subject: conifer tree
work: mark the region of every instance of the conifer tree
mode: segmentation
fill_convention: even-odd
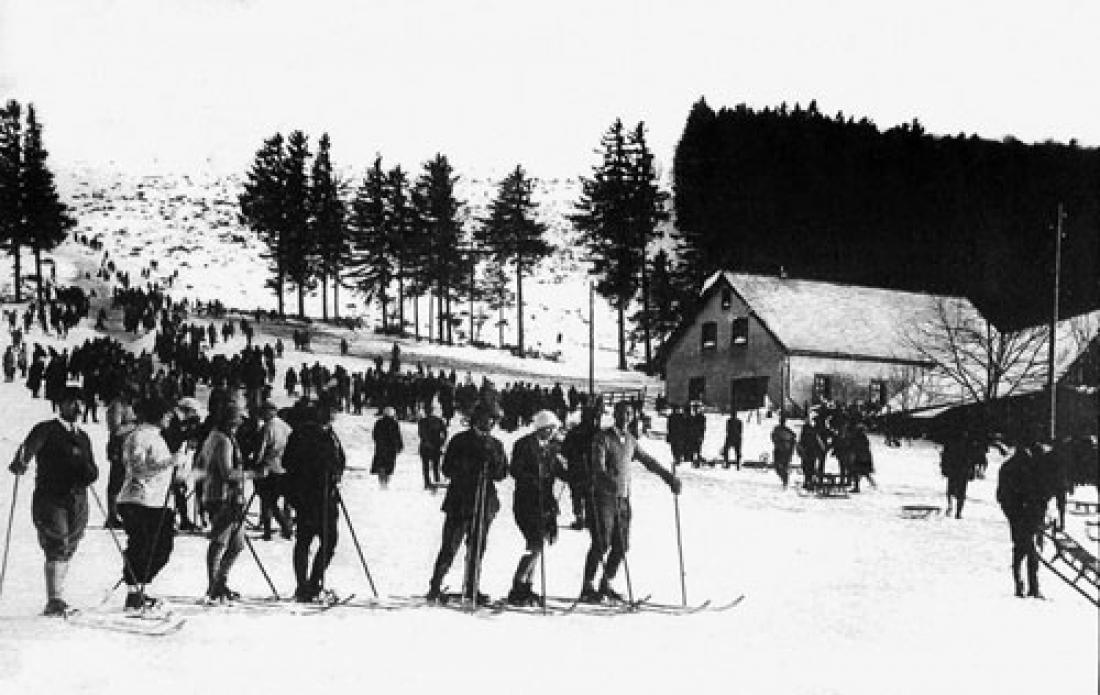
[[[425,256],[424,271],[425,281],[435,288],[437,333],[440,342],[452,343],[451,326],[451,302],[457,288],[461,287],[467,274],[468,263],[463,258],[459,250],[462,240],[462,223],[460,217],[464,205],[455,198],[454,187],[458,180],[447,158],[438,153],[435,158],[425,163],[423,171],[416,184],[418,215],[425,232]]]
[[[398,164],[387,175],[387,209],[385,231],[388,245],[395,262],[395,277],[398,282],[398,332],[403,335],[405,328],[405,319],[404,310],[406,282],[416,274],[416,256],[414,245],[407,242],[415,238],[419,226],[407,175]]]
[[[674,210],[679,240],[677,278],[676,282],[695,292],[699,290],[717,258],[709,258],[708,250],[716,236],[715,227],[720,224],[719,206],[707,181],[718,175],[720,154],[716,146],[717,116],[702,97],[691,109],[674,155],[673,175]]]
[[[646,247],[655,234],[657,224],[665,218],[664,195],[657,186],[652,156],[645,142],[644,125],[640,123],[630,134],[626,133],[621,121],[617,119],[601,139],[601,163],[594,168],[592,178],[581,178],[582,193],[574,214],[570,216],[591,256],[593,274],[597,276],[596,291],[609,300],[617,312],[619,369],[627,369],[625,311],[640,288],[644,288]],[[651,358],[649,345],[647,340],[647,357]]]
[[[644,123],[639,122],[629,136],[630,160],[628,195],[630,203],[630,223],[632,227],[631,237],[635,240],[641,253],[641,270],[640,287],[644,313],[649,316],[651,305],[648,256],[648,245],[659,236],[659,226],[670,218],[667,209],[668,194],[659,188],[653,155],[646,142]],[[648,370],[652,365],[652,337],[651,324],[647,321],[642,326],[645,361]]]
[[[311,230],[310,236],[316,243],[318,261],[316,269],[321,284],[322,316],[324,320],[328,319],[327,287],[331,278],[333,288],[333,309],[335,318],[339,318],[338,293],[340,272],[348,256],[348,242],[345,224],[345,206],[340,196],[340,186],[334,174],[330,156],[331,143],[328,134],[324,132],[318,142],[318,150],[312,164],[309,193],[309,219]]]
[[[271,265],[275,275],[267,281],[267,286],[275,290],[279,317],[285,316],[284,295],[287,250],[283,212],[283,205],[285,165],[284,160],[286,156],[283,136],[277,133],[265,141],[255,157],[244,184],[244,193],[239,196],[241,211],[241,221],[256,232],[267,247],[265,257]]]
[[[24,240],[33,250],[37,280],[37,300],[43,302],[42,252],[52,250],[66,238],[68,230],[74,226],[75,222],[68,213],[67,207],[61,202],[54,184],[54,178],[46,163],[48,154],[42,141],[42,130],[33,105],[28,105],[23,148],[21,181],[22,209],[24,228]]]
[[[16,100],[9,100],[0,111],[0,241],[11,255],[14,263],[13,274],[14,298],[16,302],[21,301],[21,258],[23,225],[22,198],[20,182],[22,167],[22,108]]]
[[[499,184],[496,198],[491,203],[488,217],[483,220],[474,237],[489,250],[498,264],[514,263],[516,278],[517,336],[517,355],[525,357],[523,311],[523,279],[526,273],[553,251],[553,247],[544,239],[546,225],[534,219],[537,206],[532,199],[533,181],[527,178],[522,166],[518,166]]]
[[[283,209],[285,264],[286,275],[296,286],[298,302],[298,316],[305,318],[305,294],[312,286],[317,264],[318,244],[310,224],[308,162],[310,155],[307,136],[299,129],[288,134],[286,145],[286,155],[283,161],[282,181],[284,186]]]
[[[382,309],[382,328],[384,332],[389,331],[388,310],[390,300],[389,287],[396,274],[391,240],[388,234],[387,211],[389,196],[387,176],[379,155],[367,173],[352,203],[349,224],[350,244],[351,248],[349,272],[358,290],[370,301],[377,299]]]

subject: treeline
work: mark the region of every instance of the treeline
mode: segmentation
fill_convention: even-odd
[[[1056,220],[1059,203],[1065,210],[1062,256],[1062,315],[1100,306],[1097,261],[1100,251],[1100,150],[1071,143],[1025,144],[1010,138],[997,142],[964,135],[945,137],[929,135],[917,121],[882,130],[865,118],[819,113],[816,103],[756,111],[743,105],[715,111],[701,99],[690,112],[674,157],[674,213],[682,247],[673,275],[682,302],[715,269],[768,273],[787,272],[789,276],[968,296],[993,321],[1005,329],[1041,322],[1050,314]]]
[[[48,153],[43,144],[42,128],[33,105],[29,103],[25,110],[19,102],[10,99],[0,111],[0,244],[13,258],[14,301],[22,301],[22,251],[29,248],[34,256],[37,296],[40,303],[43,298],[42,253],[54,248],[64,240],[75,222],[60,199],[55,186],[53,174],[47,165]]]
[[[466,203],[455,196],[458,177],[446,156],[439,154],[425,163],[415,180],[398,165],[387,169],[379,155],[357,186],[335,175],[327,133],[318,140],[316,155],[310,152],[309,138],[300,131],[268,137],[256,155],[239,199],[242,222],[257,232],[266,245],[272,276],[267,285],[276,292],[279,315],[285,315],[284,292],[288,285],[297,292],[297,314],[305,316],[304,294],[320,288],[323,318],[328,319],[328,289],[332,288],[334,317],[339,318],[338,288],[348,288],[381,305],[382,331],[400,333],[406,329],[405,307],[411,302],[416,338],[420,338],[419,301],[426,296],[438,340],[452,344],[461,302],[481,301],[500,311],[512,297],[510,286],[514,278],[518,331],[517,353],[524,354],[522,286],[532,267],[553,250],[544,237],[547,228],[536,219],[537,206],[532,199],[533,182],[520,165],[501,181],[487,217],[471,222]],[[474,311],[470,311],[470,336],[474,336]]]

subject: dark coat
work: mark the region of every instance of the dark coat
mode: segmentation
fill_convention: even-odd
[[[285,474],[283,481],[287,497],[303,521],[318,523],[326,507],[331,514],[335,504],[335,488],[342,478],[346,463],[345,453],[337,435],[331,429],[313,421],[307,421],[296,427],[289,436],[283,459]]]
[[[482,471],[487,475],[485,509],[493,516],[500,508],[494,482],[502,479],[508,474],[508,463],[503,444],[490,434],[483,434],[472,428],[455,435],[447,445],[441,471],[450,480],[442,507],[446,514],[467,518],[473,517],[478,484]]]
[[[371,469],[371,473],[382,475],[392,475],[394,471],[398,453],[403,449],[403,442],[398,423],[393,417],[382,417],[376,423],[373,430],[373,437],[375,448]]]
[[[552,441],[543,446],[534,432],[517,440],[514,445],[509,471],[515,481],[515,490],[513,498],[513,510],[517,524],[526,537],[529,531],[541,528],[538,520],[542,519],[542,528],[555,527],[559,509],[554,492],[554,478],[564,479],[565,472],[557,459],[558,446]]]
[[[429,415],[420,419],[418,423],[419,449],[421,454],[434,455],[441,452],[445,443],[447,435],[447,426],[443,419],[435,415]]]
[[[1049,501],[1054,493],[1050,478],[1044,471],[1041,458],[1032,454],[1025,447],[1021,447],[1000,467],[996,497],[1007,519],[1033,524],[1037,530],[1041,524]]]

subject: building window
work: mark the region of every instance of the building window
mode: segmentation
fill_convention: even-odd
[[[722,291],[721,303],[721,307],[723,310],[727,310],[731,308],[732,304],[732,290],[728,288],[724,288]]]
[[[731,326],[731,347],[737,348],[740,347],[746,347],[748,343],[748,336],[749,326],[748,317],[740,317],[733,319]]]
[[[688,382],[688,401],[691,402],[698,401],[703,402],[705,399],[705,377],[698,376],[700,377],[691,377]]]
[[[831,400],[832,396],[831,391],[831,375],[823,374],[815,374],[813,381],[813,389],[812,393],[813,403],[817,404],[827,400]]]
[[[881,407],[886,405],[888,392],[887,391],[886,382],[883,380],[876,379],[870,381],[868,402],[875,406]]]
[[[713,350],[717,348],[717,322],[706,322],[702,324],[701,337],[701,349],[705,351],[709,350]]]

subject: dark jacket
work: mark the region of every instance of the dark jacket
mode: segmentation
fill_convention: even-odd
[[[447,446],[442,466],[442,473],[450,479],[442,509],[445,513],[462,517],[472,517],[474,513],[475,498],[481,473],[485,472],[487,476],[486,495],[486,509],[490,515],[496,514],[500,506],[494,482],[501,480],[508,474],[508,463],[503,444],[490,434],[483,434],[472,428],[454,435]]]
[[[95,463],[89,436],[82,430],[72,431],[55,419],[39,423],[32,428],[17,455],[22,457],[21,463],[37,457],[36,491],[62,496],[71,492],[81,492],[98,478],[98,469]]]
[[[1021,446],[1000,468],[996,498],[1007,518],[1029,521],[1038,526],[1042,522],[1048,502],[1053,495],[1053,489],[1042,467],[1042,460]]]
[[[590,460],[593,441],[599,430],[592,422],[582,422],[568,431],[562,445],[562,453],[566,459],[568,468],[567,479],[573,486],[579,486],[587,491],[590,484]]]
[[[334,431],[314,421],[306,421],[293,430],[289,436],[283,459],[285,473],[284,482],[287,498],[300,514],[314,520],[322,514],[327,504],[330,510],[335,503],[334,487],[340,482],[345,469],[346,460],[343,448]]]
[[[437,454],[441,452],[445,443],[447,435],[447,426],[443,419],[434,415],[429,415],[420,419],[418,423],[419,449],[421,454]]]
[[[373,437],[375,448],[371,471],[373,473],[383,475],[392,475],[398,454],[403,448],[403,442],[398,423],[393,417],[382,417],[376,423],[373,430]]]
[[[517,523],[522,529],[525,523],[538,521],[539,516],[556,518],[559,510],[554,493],[554,478],[564,479],[564,471],[557,458],[558,446],[553,440],[543,445],[534,432],[517,440],[514,445],[509,471],[515,481],[515,490],[513,498],[513,509]]]

